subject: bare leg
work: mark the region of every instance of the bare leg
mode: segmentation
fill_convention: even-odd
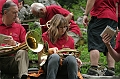
[[[116,73],[114,71],[115,61],[108,52],[107,54],[107,57],[106,57],[108,65],[108,69],[107,70],[104,74],[106,76],[112,76]]]
[[[99,75],[98,71],[97,73],[98,66],[99,56],[100,58],[99,54],[100,55],[98,50],[91,50],[90,53],[90,58],[91,66],[88,71],[87,74],[90,75]]]
[[[98,50],[91,50],[90,53],[90,58],[91,66],[98,66],[98,63],[100,55]]]
[[[109,53],[107,53],[107,58],[108,68],[114,68],[115,64],[115,61]]]

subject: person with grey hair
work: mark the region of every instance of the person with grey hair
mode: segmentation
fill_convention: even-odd
[[[69,11],[65,9],[60,6],[56,5],[45,6],[41,3],[33,3],[31,6],[31,11],[33,15],[34,15],[38,18],[40,18],[40,24],[42,25],[46,25],[46,23],[50,21],[52,17],[56,14],[60,14],[64,16],[69,22],[70,24],[69,28],[68,35],[73,37],[75,44],[77,43],[82,36],[82,32],[81,34],[80,29],[78,25],[74,22],[73,18],[73,14],[69,12]],[[42,29],[42,33],[46,32],[48,29],[48,27],[46,26],[41,27]]]
[[[0,34],[3,34],[9,36],[2,41],[0,45],[3,46],[17,46],[17,45],[25,42],[25,38],[26,32],[24,28],[21,24],[15,23],[15,21],[18,15],[18,8],[16,4],[11,1],[9,1],[5,3],[2,8],[2,18],[0,18]],[[26,50],[23,50],[22,49],[14,51],[15,53],[0,56],[0,65],[1,75],[1,79],[27,79],[28,71],[28,67],[29,63],[28,54]],[[8,50],[0,50],[1,53],[5,53],[6,51],[10,51]]]

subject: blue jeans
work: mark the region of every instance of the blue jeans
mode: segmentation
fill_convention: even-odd
[[[77,62],[74,56],[68,56],[63,60],[62,67],[60,64],[60,56],[57,54],[53,54],[49,56],[48,61],[47,70],[47,74],[46,79],[56,79],[57,75],[61,75],[62,76],[66,75],[68,78],[69,79],[77,79],[77,75],[78,69]]]

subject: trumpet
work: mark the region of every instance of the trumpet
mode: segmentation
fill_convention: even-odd
[[[25,42],[20,44],[21,45],[15,46],[7,47],[0,49],[0,51],[4,50],[4,52],[0,52],[0,56],[4,56],[16,53],[17,51],[21,49],[26,50],[24,49],[29,49],[34,52],[39,52],[43,49],[43,45],[40,38],[42,37],[35,31],[33,30],[30,31],[29,30],[26,34],[25,38]]]

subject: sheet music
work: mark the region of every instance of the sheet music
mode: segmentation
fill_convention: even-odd
[[[8,39],[12,37],[7,35],[1,34],[0,35],[0,44],[3,43],[4,43],[4,39]]]
[[[0,46],[0,50],[8,49],[12,49],[14,47],[12,46]]]
[[[115,35],[116,31],[117,30],[115,30],[109,26],[107,24],[107,26],[104,30],[100,35],[101,37],[105,34],[109,34],[113,37]]]

